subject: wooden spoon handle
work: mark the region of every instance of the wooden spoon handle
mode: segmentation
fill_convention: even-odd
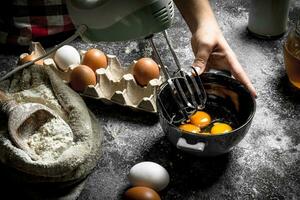
[[[0,90],[0,104],[2,111],[8,114],[9,114],[11,110],[17,106],[17,102],[11,98],[7,96],[4,92]]]

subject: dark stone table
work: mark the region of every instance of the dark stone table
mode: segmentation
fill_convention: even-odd
[[[80,200],[95,199],[111,200],[119,199],[124,191],[130,186],[127,177],[130,168],[135,164],[142,161],[153,161],[159,163],[168,170],[171,180],[169,186],[160,193],[162,198],[171,200],[222,199],[299,199],[300,193],[300,101],[300,91],[298,91],[289,84],[284,68],[282,45],[286,35],[278,40],[267,41],[254,38],[248,35],[246,28],[248,20],[249,1],[239,0],[224,1],[220,0],[213,0],[212,4],[217,18],[223,33],[247,72],[258,92],[257,109],[252,125],[248,133],[241,143],[229,153],[221,156],[210,158],[195,157],[181,152],[172,146],[163,133],[156,115],[140,112],[114,105],[107,105],[96,100],[86,99],[87,106],[96,114],[103,128],[105,137],[102,149],[102,157],[94,171],[88,178],[86,185],[79,198]],[[86,49],[92,47],[97,47],[107,53],[117,55],[124,64],[130,63],[134,60],[148,53],[144,41],[87,44],[78,40],[71,43],[79,49]],[[174,22],[169,32],[173,40],[174,45],[183,65],[188,66],[193,62],[193,56],[190,45],[190,33],[177,9]],[[155,39],[165,63],[170,69],[175,69],[171,56],[161,34],[156,34]],[[14,66],[18,55],[9,55],[0,54],[0,60],[2,73]],[[292,0],[289,17],[289,27],[295,23],[296,17],[300,12],[300,1]]]

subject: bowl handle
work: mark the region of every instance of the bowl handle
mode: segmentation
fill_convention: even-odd
[[[205,142],[199,142],[195,144],[188,144],[186,140],[187,139],[180,137],[176,145],[178,149],[186,150],[191,151],[200,152],[198,151],[203,152],[205,148]]]

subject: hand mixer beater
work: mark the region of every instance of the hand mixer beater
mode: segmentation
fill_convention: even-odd
[[[155,45],[152,37],[149,38],[152,47],[155,55],[158,59],[160,65],[166,80],[161,87],[168,87],[169,94],[172,99],[165,99],[169,97],[163,96],[158,96],[157,99],[163,111],[169,119],[170,123],[177,125],[190,119],[188,118],[198,110],[204,109],[207,98],[205,90],[199,75],[196,69],[191,66],[192,72],[194,73],[184,71],[181,66],[181,65],[172,45],[167,32],[166,29],[163,33],[164,37],[165,38],[178,69],[175,76],[171,77],[166,66],[164,65]],[[166,103],[168,101],[175,101],[176,107],[169,108]]]

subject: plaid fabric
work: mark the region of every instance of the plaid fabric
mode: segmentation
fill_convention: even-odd
[[[69,32],[75,30],[71,20],[67,14],[67,8],[66,10],[65,0],[4,0],[4,6],[2,5],[0,9],[1,10],[0,19],[0,44],[9,44],[28,45],[32,40],[37,41],[41,40],[44,38],[48,38],[48,36],[54,36],[60,33]],[[10,16],[5,15],[4,13],[9,13]]]

